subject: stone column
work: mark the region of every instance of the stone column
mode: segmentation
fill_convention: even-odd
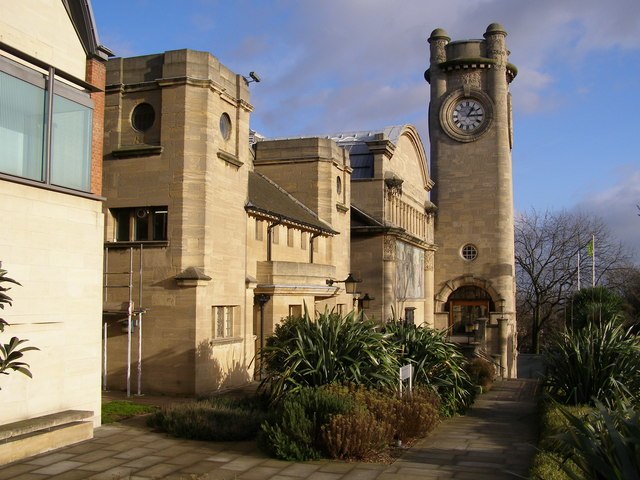
[[[498,319],[499,348],[500,355],[501,377],[504,378],[509,378],[508,351],[508,318],[503,317]]]

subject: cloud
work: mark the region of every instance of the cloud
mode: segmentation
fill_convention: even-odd
[[[626,165],[618,170],[616,183],[612,186],[584,197],[576,206],[576,210],[592,213],[602,218],[609,227],[613,235],[627,246],[635,251],[635,262],[640,266],[640,218],[637,206],[640,202],[640,169],[635,165]]]

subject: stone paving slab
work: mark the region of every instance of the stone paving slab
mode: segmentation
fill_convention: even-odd
[[[94,439],[0,467],[0,479],[25,480],[57,479],[134,480],[166,479],[175,480],[293,480],[300,479],[323,480],[510,480],[527,477],[536,442],[536,407],[537,381],[521,379],[498,381],[491,391],[479,397],[466,416],[449,419],[441,423],[430,436],[417,442],[409,448],[391,465],[352,463],[325,460],[300,463],[272,459],[259,452],[254,442],[204,442],[178,439],[150,431],[136,422],[107,425],[96,429]]]

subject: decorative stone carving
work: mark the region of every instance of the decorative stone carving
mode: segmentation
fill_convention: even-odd
[[[481,75],[480,71],[473,70],[471,71],[466,71],[461,74],[461,83],[465,92],[472,88],[480,90],[481,88]]]
[[[386,236],[384,237],[383,258],[384,261],[395,261],[396,257],[396,241],[394,237]]]

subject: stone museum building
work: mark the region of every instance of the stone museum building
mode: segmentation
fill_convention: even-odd
[[[180,50],[132,58],[113,58],[107,64],[104,159],[105,258],[103,352],[105,388],[173,394],[199,394],[240,385],[259,375],[254,357],[281,319],[308,310],[312,316],[327,309],[343,313],[356,309],[381,322],[394,318],[447,330],[454,341],[469,343],[500,366],[502,375],[515,376],[515,302],[511,152],[512,132],[509,85],[517,71],[509,63],[502,26],[491,24],[482,40],[451,41],[442,29],[435,30],[430,37],[431,62],[425,76],[431,87],[430,117],[431,169],[418,131],[410,125],[298,138],[267,139],[250,130],[250,83],[256,79],[233,73],[207,52]],[[356,294],[348,294],[344,281],[350,275],[358,281]]]
[[[5,399],[0,424],[45,440],[0,444],[0,464],[90,436],[100,421],[100,391],[110,389],[135,394],[199,395],[240,386],[261,377],[256,354],[285,317],[332,311],[344,314],[355,310],[381,323],[391,319],[446,330],[450,339],[495,362],[504,377],[516,377],[514,232],[511,153],[513,132],[509,85],[518,72],[509,62],[505,30],[498,24],[489,24],[482,39],[453,41],[439,28],[429,36],[430,62],[425,73],[431,94],[424,114],[429,120],[430,152],[413,125],[387,126],[367,131],[333,132],[294,138],[266,138],[250,129],[252,84],[261,80],[253,72],[247,77],[229,70],[212,53],[183,49],[129,58],[115,58],[99,41],[89,0],[25,0],[4,5],[0,24],[0,262],[20,284],[9,291],[14,304],[1,312],[10,325],[4,334],[26,339],[40,350],[24,355],[34,378],[17,373],[4,377],[0,394]]]

